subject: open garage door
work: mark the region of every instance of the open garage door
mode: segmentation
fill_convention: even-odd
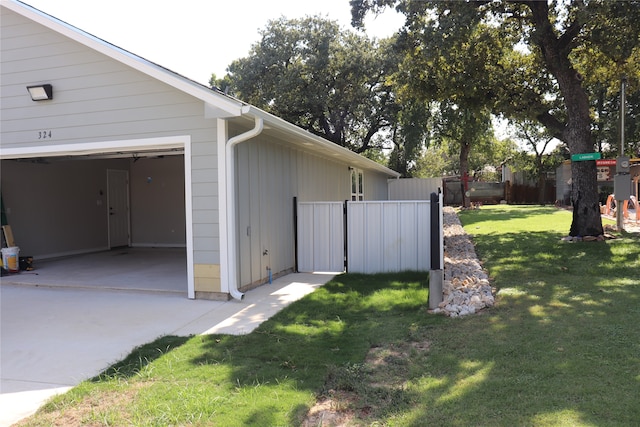
[[[71,257],[77,262],[65,267],[68,280],[61,280],[56,271],[55,284],[82,285],[76,279],[84,277],[85,286],[107,287],[117,289],[157,290],[177,292],[188,295],[193,286],[187,266],[191,246],[187,241],[186,231],[188,219],[185,194],[186,182],[184,145],[143,147],[133,146],[106,147],[99,143],[91,150],[85,149],[89,144],[82,144],[83,150],[71,151],[69,146],[58,152],[50,150],[41,153],[27,147],[22,154],[15,148],[9,157],[3,148],[1,169],[3,197],[8,219],[22,255],[34,256],[36,269],[29,275],[22,273],[4,280],[26,283],[46,280],[46,266],[53,275],[55,262],[68,262]],[[101,251],[106,255],[101,257],[88,257]]]

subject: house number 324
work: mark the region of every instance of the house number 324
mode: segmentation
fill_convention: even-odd
[[[52,133],[51,130],[43,130],[38,132],[38,139],[47,139],[52,137]]]

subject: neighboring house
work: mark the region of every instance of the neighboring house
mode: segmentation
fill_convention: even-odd
[[[614,193],[614,180],[617,173],[615,159],[600,159],[595,161],[597,170],[597,183],[599,194],[600,204],[604,205],[609,195]],[[565,160],[556,170],[556,200],[565,205],[571,205],[572,173],[570,160]],[[628,177],[630,181],[630,195],[637,199],[640,191],[640,158],[633,158],[629,160],[631,165]]]
[[[185,247],[187,263],[187,293],[189,298],[241,298],[241,290],[266,281],[265,252],[273,275],[290,273],[295,267],[293,198],[304,201],[387,200],[387,179],[400,176],[393,171],[248,104],[194,82],[17,1],[1,0],[1,121],[0,148],[2,197],[11,211],[6,213],[22,251],[40,259],[99,251],[121,246]],[[26,87],[51,84],[52,99],[32,100]]]

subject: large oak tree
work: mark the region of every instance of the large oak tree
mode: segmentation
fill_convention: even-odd
[[[390,128],[399,111],[387,76],[393,73],[398,64],[388,43],[375,41],[353,31],[341,28],[336,22],[316,16],[299,19],[282,18],[270,21],[261,33],[262,39],[253,45],[248,56],[233,61],[227,69],[227,75],[221,80],[212,79],[212,85],[221,86],[238,97],[324,138],[359,153],[366,154],[368,150],[382,148],[382,142],[377,136],[381,130]]]
[[[533,0],[507,1],[351,0],[354,25],[361,26],[366,13],[378,11],[385,7],[394,6],[407,17],[403,35],[405,42],[400,45],[406,54],[403,64],[404,74],[424,97],[434,99],[448,98],[468,106],[489,107],[492,112],[516,120],[534,119],[546,127],[550,134],[566,143],[571,153],[586,153],[594,151],[593,122],[591,115],[592,98],[588,81],[580,71],[597,62],[611,70],[610,75],[625,73],[636,76],[640,28],[640,4],[635,1],[619,2],[588,0],[537,1]],[[587,161],[572,163],[572,189],[573,219],[570,236],[602,235],[595,162]]]

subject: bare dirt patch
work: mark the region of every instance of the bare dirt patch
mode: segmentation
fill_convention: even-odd
[[[329,427],[339,427],[348,426],[354,420],[356,411],[352,408],[352,404],[357,398],[353,392],[333,391],[330,396],[320,398],[315,405],[311,408],[302,424],[302,427],[316,427],[320,426]]]
[[[130,387],[124,387],[120,390],[102,391],[93,395],[86,396],[78,403],[74,403],[68,407],[60,404],[60,408],[52,410],[47,410],[48,405],[42,408],[33,416],[13,425],[13,427],[45,426],[58,427],[84,427],[103,426],[106,424],[100,421],[100,414],[107,414],[115,408],[123,408],[137,397],[139,390],[149,385],[147,383],[130,383]]]
[[[325,395],[319,397],[316,403],[309,411],[303,422],[302,427],[344,427],[361,424],[373,415],[378,408],[393,404],[387,396],[391,396],[396,392],[401,392],[406,383],[407,366],[411,364],[413,359],[423,357],[429,351],[431,343],[427,341],[418,341],[414,342],[398,343],[373,347],[369,350],[361,370],[366,373],[363,379],[364,384],[353,388],[358,391],[350,390],[336,390],[332,389]],[[371,396],[362,396],[371,390],[386,390],[388,393],[370,393],[373,395],[382,396],[379,402],[371,402]]]

